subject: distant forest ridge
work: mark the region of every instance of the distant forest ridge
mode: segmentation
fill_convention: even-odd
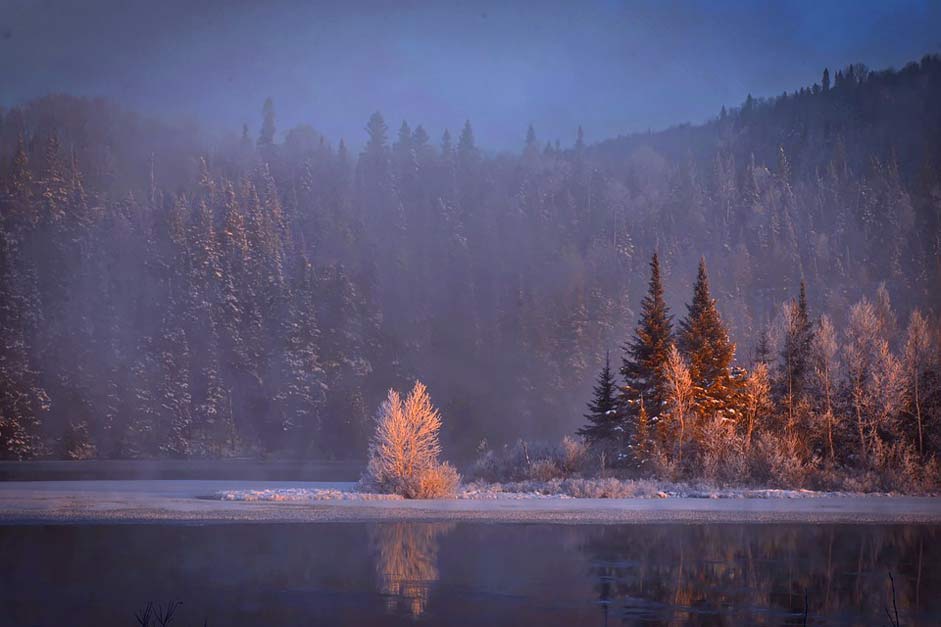
[[[899,321],[919,306],[937,330],[941,273],[941,57],[929,56],[900,70],[870,71],[859,65],[822,73],[820,83],[764,101],[751,98],[706,124],[615,138],[588,147],[579,128],[570,147],[543,141],[532,127],[522,134],[520,153],[488,155],[477,147],[471,122],[433,139],[415,119],[390,127],[378,112],[366,122],[366,147],[357,155],[305,125],[278,133],[276,103],[265,102],[257,126],[210,144],[194,129],[172,127],[104,102],[57,94],[0,113],[0,457],[195,457],[245,454],[362,457],[375,408],[390,387],[406,389],[420,377],[445,418],[443,442],[451,457],[469,456],[483,438],[495,445],[521,436],[550,439],[577,427],[606,352],[618,352],[634,328],[647,285],[650,254],[659,252],[666,301],[675,312],[688,302],[700,257],[708,261],[712,293],[736,346],[734,363],[749,369],[756,346],[804,281],[810,316],[826,313],[842,329],[852,303],[884,286]]]

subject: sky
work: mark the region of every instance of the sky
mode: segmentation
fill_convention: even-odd
[[[339,2],[182,0],[0,0],[0,106],[10,107],[50,93],[107,97],[126,107],[173,121],[195,121],[206,130],[239,132],[244,122],[257,134],[264,98],[273,98],[279,132],[305,122],[335,141],[341,137],[354,146],[364,142],[364,125],[372,111],[381,110],[392,132],[404,121],[423,125],[435,139],[447,127],[455,134],[469,118],[481,146],[498,150],[519,148],[531,122],[539,138],[571,144],[580,123],[589,141],[686,122],[701,122],[715,115],[722,106],[738,106],[747,95],[770,96],[818,81],[822,70],[859,62],[872,68],[899,67],[928,53],[941,53],[941,0],[770,2],[721,0],[677,2],[659,1],[395,2]]]

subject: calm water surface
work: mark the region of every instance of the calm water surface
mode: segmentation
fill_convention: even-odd
[[[583,525],[447,523],[344,523],[336,524],[293,524],[0,526],[0,625],[135,625],[134,613],[149,601],[183,600],[174,625],[292,625],[450,624],[455,625],[802,625],[806,593],[811,625],[886,625],[884,606],[891,602],[888,573],[894,574],[902,625],[941,625],[941,527],[922,525],[783,525],[727,524]]]

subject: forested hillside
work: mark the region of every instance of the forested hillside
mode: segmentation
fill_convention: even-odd
[[[362,456],[375,407],[390,387],[407,388],[417,376],[427,384],[447,421],[442,435],[447,451],[468,455],[481,439],[550,438],[575,429],[606,351],[617,351],[634,330],[648,285],[650,255],[658,251],[666,302],[677,312],[689,301],[700,257],[708,261],[711,288],[735,345],[734,363],[750,368],[786,301],[797,298],[802,280],[812,315],[828,314],[838,329],[846,325],[851,304],[883,284],[900,322],[917,306],[928,314],[931,333],[937,334],[941,279],[941,57],[928,57],[899,71],[869,72],[858,65],[822,75],[821,83],[767,101],[750,98],[706,123],[586,144],[580,128],[562,142],[521,128],[519,154],[493,154],[475,142],[471,121],[451,132],[372,115],[353,155],[340,138],[324,138],[308,125],[281,131],[271,101],[240,136],[210,139],[193,129],[151,121],[104,102],[55,95],[2,113],[0,123],[0,457],[93,457],[271,455]],[[903,332],[893,329],[889,345],[901,350]]]

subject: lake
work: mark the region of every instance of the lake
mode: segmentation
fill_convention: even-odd
[[[884,607],[891,604],[890,571],[895,578],[896,598],[903,625],[941,625],[941,525],[660,524],[593,525],[385,522],[379,523],[36,525],[0,526],[0,623],[7,625],[136,625],[134,614],[150,602],[183,601],[172,625],[325,625],[434,624],[471,625],[744,625],[802,625],[806,596],[809,625],[888,625]]]

